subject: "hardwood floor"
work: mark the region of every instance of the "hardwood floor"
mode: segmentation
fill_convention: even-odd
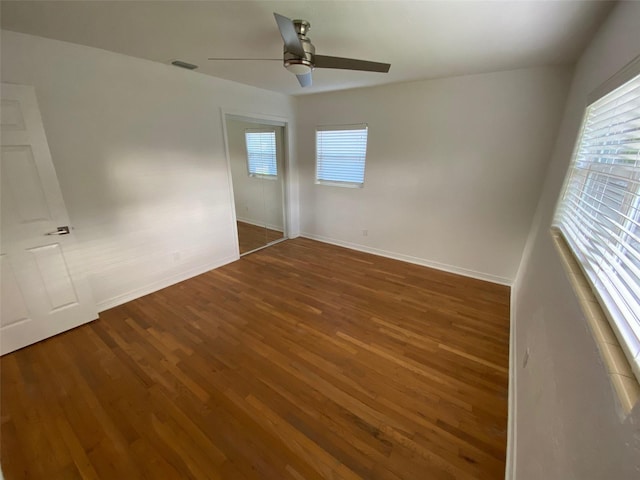
[[[240,254],[248,252],[264,246],[272,242],[280,239],[284,236],[283,232],[238,221],[237,223],[238,235]]]
[[[507,408],[509,290],[505,287],[303,239],[285,241],[226,266],[102,313],[96,321],[1,358],[1,460],[6,479],[262,479],[498,479],[504,476]]]

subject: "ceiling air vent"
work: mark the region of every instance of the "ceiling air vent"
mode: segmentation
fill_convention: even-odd
[[[185,62],[179,60],[175,60],[171,62],[172,65],[190,70],[193,70],[198,68],[198,66],[196,65]]]

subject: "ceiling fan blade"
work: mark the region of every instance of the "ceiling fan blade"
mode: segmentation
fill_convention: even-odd
[[[222,61],[278,61],[282,62],[284,60],[281,58],[237,58],[217,57],[212,57],[207,59],[209,60]]]
[[[386,63],[380,63],[355,59],[320,55],[315,55],[314,58],[315,68],[325,68],[350,70],[367,71],[385,73],[389,71],[391,65]]]
[[[292,20],[279,14],[274,12],[274,16],[275,18],[287,51],[299,57],[304,58],[306,55],[301,42],[297,34]]]
[[[301,86],[301,87],[305,87],[313,85],[312,84],[312,73],[310,72],[305,74],[297,75],[296,76]]]

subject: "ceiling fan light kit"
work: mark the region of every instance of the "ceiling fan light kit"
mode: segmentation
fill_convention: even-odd
[[[283,54],[283,63],[285,68],[296,76],[301,86],[306,87],[312,85],[312,71],[316,68],[326,68],[385,73],[389,72],[390,64],[338,57],[334,57],[315,54],[315,48],[307,35],[311,25],[307,20],[292,20],[277,13],[273,13],[284,43]],[[258,59],[218,58],[211,58],[208,60],[248,60],[252,61]]]
[[[285,66],[287,70],[296,75],[302,75],[310,73],[314,69],[310,62],[302,60],[294,60],[292,61],[285,61]]]

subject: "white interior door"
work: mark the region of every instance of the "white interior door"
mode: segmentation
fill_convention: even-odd
[[[1,272],[0,337],[0,354],[5,354],[97,318],[97,310],[88,285],[81,272],[70,265],[69,256],[75,241],[51,157],[33,87],[2,83],[1,88],[1,162],[0,166],[1,192],[0,266]]]

